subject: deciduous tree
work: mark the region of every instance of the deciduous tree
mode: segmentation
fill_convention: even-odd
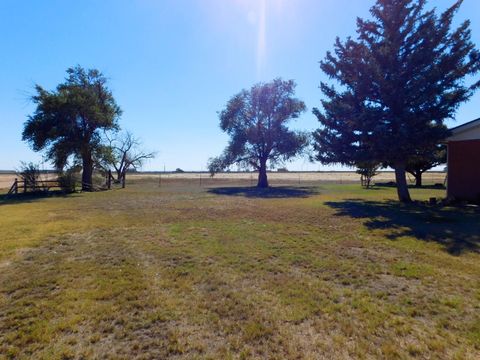
[[[361,180],[362,186],[366,187],[368,189],[370,188],[372,179],[377,175],[378,175],[378,169],[380,168],[380,164],[376,162],[368,161],[364,161],[356,164],[357,170],[356,169],[357,174],[361,175]]]
[[[289,129],[287,125],[291,120],[296,118],[306,110],[305,104],[294,96],[295,85],[294,81],[284,81],[280,79],[276,79],[269,83],[262,83],[254,85],[250,90],[244,90],[231,98],[226,107],[220,114],[220,128],[230,136],[229,143],[222,155],[216,158],[210,159],[208,166],[212,175],[227,168],[235,163],[247,168],[253,168],[258,171],[258,187],[268,187],[267,166],[273,166],[299,155],[308,144],[308,137],[306,133]]]
[[[447,157],[446,145],[441,144],[427,149],[422,149],[418,151],[415,155],[411,157],[407,163],[406,167],[406,171],[412,175],[415,179],[415,187],[422,187],[422,177],[425,172],[435,167],[446,163]]]
[[[68,75],[64,83],[59,84],[55,91],[48,91],[39,85],[35,87],[36,93],[32,98],[36,108],[34,114],[28,118],[23,131],[23,140],[29,142],[35,151],[46,150],[46,157],[53,162],[58,170],[62,170],[68,164],[69,158],[73,157],[80,160],[82,165],[82,190],[92,190],[92,176],[95,152],[102,148],[101,130],[118,130],[118,121],[121,111],[107,85],[107,80],[99,71],[94,69],[86,70],[79,66],[67,70]]]
[[[142,149],[140,140],[131,133],[127,131],[121,134],[116,134],[112,137],[107,137],[109,140],[109,144],[105,149],[103,160],[106,163],[107,167],[113,167],[116,174],[116,181],[122,183],[122,187],[125,187],[126,175],[129,170],[137,170],[142,167],[142,166],[146,160],[154,158],[156,153],[152,152],[148,152]]]

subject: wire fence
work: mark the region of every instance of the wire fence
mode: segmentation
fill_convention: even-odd
[[[244,186],[252,186],[256,185],[258,178],[258,173],[252,172],[219,173],[212,177],[208,172],[192,172],[186,173],[165,172],[161,173],[143,173],[129,174],[126,182],[156,181],[160,187],[169,184],[175,183],[203,187],[236,185],[240,184]],[[325,183],[338,184],[361,184],[361,179],[360,175],[353,172],[288,172],[284,173],[276,172],[269,172],[268,177],[269,185],[276,186],[288,185],[291,186],[307,186]],[[441,185],[445,185],[446,173],[442,172],[428,172],[423,175],[423,186]],[[372,181],[373,184],[386,184],[395,182],[395,176],[394,172],[381,172]],[[407,180],[410,185],[415,185],[415,180],[413,176],[407,174]]]
[[[252,172],[242,172],[220,173],[213,176],[206,172],[188,172],[183,173],[167,172],[155,173],[128,173],[127,178],[127,185],[146,181],[155,183],[160,187],[173,184],[185,185],[199,187],[234,186],[256,186],[258,178],[258,173]],[[268,178],[270,186],[313,186],[321,184],[356,184],[361,185],[360,175],[353,172],[268,172]],[[3,192],[15,193],[33,191],[43,188],[53,189],[58,187],[58,180],[50,177],[42,180],[36,184],[28,185],[26,190],[24,183],[19,178],[15,183],[15,177],[9,176],[4,179]],[[423,176],[422,186],[446,185],[446,172],[425,172]],[[393,184],[395,180],[394,172],[381,172],[373,179],[372,184]],[[94,178],[94,190],[109,189],[108,182],[103,175],[97,174]],[[415,178],[408,173],[407,178],[409,185],[415,185]],[[111,180],[111,188],[117,188],[122,186]],[[80,180],[77,186],[81,187]]]

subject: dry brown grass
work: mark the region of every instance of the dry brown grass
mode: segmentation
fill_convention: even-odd
[[[0,173],[0,189],[4,189],[8,190],[12,185],[14,181],[17,177],[20,181],[20,179],[19,175],[18,175],[13,172],[11,173]],[[57,175],[53,174],[42,174],[40,179],[46,180],[51,179],[55,179]]]

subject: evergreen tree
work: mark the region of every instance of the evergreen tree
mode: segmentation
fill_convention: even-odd
[[[480,85],[480,81],[470,85],[465,84],[466,78],[480,71],[480,54],[471,41],[470,22],[466,21],[452,31],[452,19],[463,1],[458,1],[451,7],[438,16],[434,10],[425,10],[426,0],[378,0],[371,10],[372,20],[357,19],[357,39],[348,38],[345,42],[336,40],[334,53],[328,52],[326,57],[321,63],[321,68],[328,76],[339,84],[337,88],[326,83],[321,83],[321,89],[326,98],[322,102],[323,110],[313,109],[322,126],[314,134],[317,159],[324,163],[340,163],[353,166],[360,161],[368,160],[391,164],[394,169],[399,200],[406,202],[411,201],[406,180],[406,170],[408,162],[421,149],[431,148],[449,135],[443,120],[453,117],[459,105],[468,100]]]

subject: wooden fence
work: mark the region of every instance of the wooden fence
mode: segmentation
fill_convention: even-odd
[[[47,192],[53,190],[63,190],[61,185],[59,179],[49,180],[27,180],[15,178],[14,182],[6,195],[10,195],[22,193]],[[111,171],[107,171],[105,175],[105,183],[99,186],[99,185],[90,184],[88,185],[91,189],[95,191],[106,190],[110,190],[112,187],[112,182],[116,183]],[[119,183],[121,183],[122,187],[125,187],[125,182],[123,181]],[[84,185],[80,180],[77,184]]]
[[[13,194],[33,192],[48,191],[55,189],[60,190],[61,188],[60,184],[58,180],[39,180],[31,181],[19,180],[16,178],[13,183],[7,194],[9,195]]]

